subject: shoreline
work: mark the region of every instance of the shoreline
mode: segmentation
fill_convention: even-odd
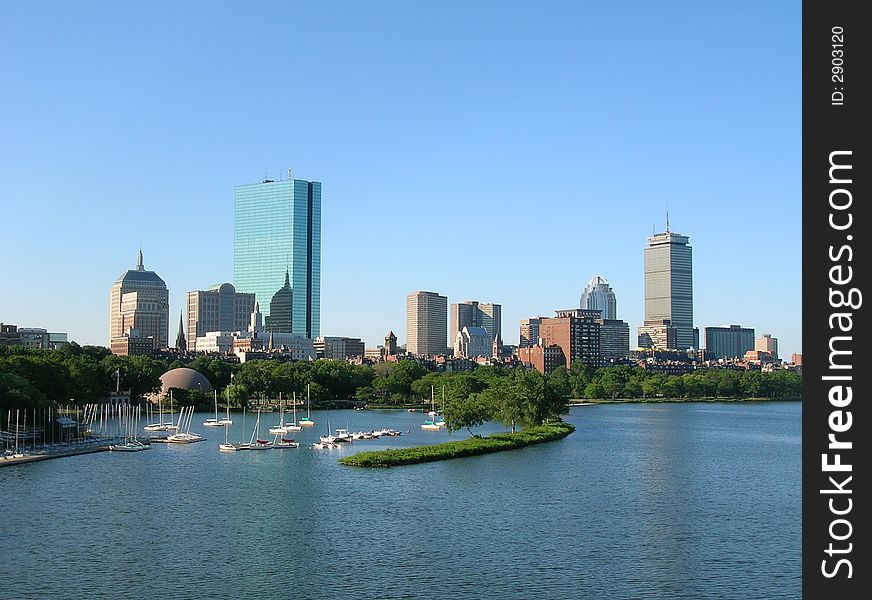
[[[339,464],[346,466],[370,468],[378,467],[383,468],[453,459],[518,449],[536,444],[559,440],[574,432],[576,426],[560,421],[534,427],[513,433],[509,432],[492,434],[485,437],[473,437],[460,441],[450,441],[445,443],[397,449],[389,449],[363,452],[338,459]]]
[[[600,404],[636,404],[659,403],[754,403],[777,402],[801,402],[803,398],[799,397],[769,398],[770,397],[759,398],[736,398],[707,397],[703,398],[628,398],[588,400],[570,400],[569,407],[582,406],[590,406]]]

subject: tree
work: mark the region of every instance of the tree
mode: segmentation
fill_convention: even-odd
[[[225,388],[225,392],[228,403],[232,406],[240,408],[247,407],[248,403],[248,392],[244,385],[234,383]]]
[[[18,375],[11,373],[4,373],[0,372],[0,406],[8,409],[13,408],[31,408],[45,406],[48,404],[47,400],[44,394],[34,386],[26,379]]]
[[[587,399],[601,399],[606,397],[606,392],[602,385],[597,382],[591,382],[585,387],[584,392],[584,397]]]
[[[573,388],[569,372],[565,366],[559,366],[546,377],[547,382],[553,391],[555,393],[564,398],[569,398],[572,393]]]
[[[464,398],[453,397],[446,403],[444,414],[446,426],[450,431],[455,431],[465,427],[472,436],[471,428],[482,425],[487,420],[491,418],[492,411],[489,399],[478,393],[473,393]]]

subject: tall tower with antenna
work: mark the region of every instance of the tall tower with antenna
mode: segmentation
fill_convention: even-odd
[[[698,346],[697,337],[693,324],[693,293],[692,250],[688,237],[671,231],[667,207],[666,218],[666,232],[652,234],[647,240],[647,245],[644,251],[644,329],[649,332],[655,327],[663,330],[663,339],[658,343],[662,347],[673,346],[681,351]]]

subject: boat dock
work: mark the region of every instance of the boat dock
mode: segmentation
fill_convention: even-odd
[[[98,444],[87,444],[58,448],[42,452],[32,453],[22,453],[18,456],[14,455],[4,455],[0,456],[0,467],[4,467],[57,458],[108,451],[110,443],[114,443],[114,439],[107,441],[102,441]]]

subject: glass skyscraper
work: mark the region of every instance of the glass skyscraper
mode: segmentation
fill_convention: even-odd
[[[257,184],[243,185],[236,188],[235,200],[234,251],[234,285],[239,292],[253,292],[266,318],[269,313],[270,301],[279,289],[284,287],[287,271],[293,296],[292,333],[299,334],[311,339],[320,336],[321,197],[321,183],[294,179],[277,181],[267,180]]]
[[[656,234],[648,238],[648,244],[644,251],[644,314],[645,326],[656,323],[662,325],[665,320],[675,329],[675,344],[677,349],[686,350],[697,345],[693,324],[692,248],[688,243],[690,238],[667,230],[663,233]]]

